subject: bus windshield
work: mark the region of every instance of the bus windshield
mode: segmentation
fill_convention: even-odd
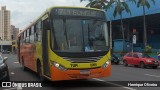
[[[66,19],[62,18],[64,19],[53,19],[53,30],[51,35],[52,47],[54,51],[61,52],[93,52],[108,51],[108,31],[106,22],[100,20],[88,19]]]

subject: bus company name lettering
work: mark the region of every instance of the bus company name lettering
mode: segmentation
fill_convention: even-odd
[[[102,14],[101,13],[97,13],[96,11],[82,10],[70,9],[58,9],[57,11],[59,16],[60,15],[71,15],[80,16],[84,16],[97,17],[102,17]]]
[[[73,67],[78,67],[78,64],[70,64],[72,68]]]
[[[97,65],[97,63],[91,63],[90,66],[92,67],[96,67]]]

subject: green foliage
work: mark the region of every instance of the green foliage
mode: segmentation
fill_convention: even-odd
[[[148,0],[139,0],[137,4],[137,7],[144,6],[145,6],[149,9],[150,8],[150,4],[149,4]],[[155,4],[155,0],[150,0],[154,3],[152,4]]]
[[[108,10],[112,7],[113,7],[114,4],[115,6],[114,12],[113,15],[115,18],[117,14],[122,15],[122,12],[125,10],[128,14],[129,12],[131,16],[131,12],[129,8],[129,7],[125,1],[121,0],[110,0],[106,6],[105,7],[106,12]],[[137,2],[134,0],[128,0],[135,3]]]
[[[88,7],[100,9],[103,9],[108,2],[107,0],[80,0],[80,2],[87,1],[89,1],[89,3],[85,6]]]
[[[145,52],[147,53],[151,53],[152,51],[152,47],[148,45],[145,47]]]

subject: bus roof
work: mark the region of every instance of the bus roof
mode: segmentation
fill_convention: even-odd
[[[49,12],[54,8],[74,8],[87,9],[100,11],[104,12],[104,10],[93,8],[83,7],[69,6],[53,6],[48,8],[40,15],[40,16],[27,26],[27,27],[23,29],[24,30],[20,32],[19,35],[25,31],[31,26],[36,23],[39,19],[43,17],[43,15],[47,13],[48,12]]]
[[[93,8],[83,7],[71,6],[54,6],[47,9],[49,11],[53,9],[54,8],[75,8],[88,9],[93,10],[104,11],[104,10]]]

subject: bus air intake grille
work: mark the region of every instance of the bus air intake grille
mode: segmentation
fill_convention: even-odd
[[[94,57],[80,58],[74,58],[64,57],[62,58],[73,63],[87,63],[96,62],[102,58],[104,56],[100,56],[98,57]]]

